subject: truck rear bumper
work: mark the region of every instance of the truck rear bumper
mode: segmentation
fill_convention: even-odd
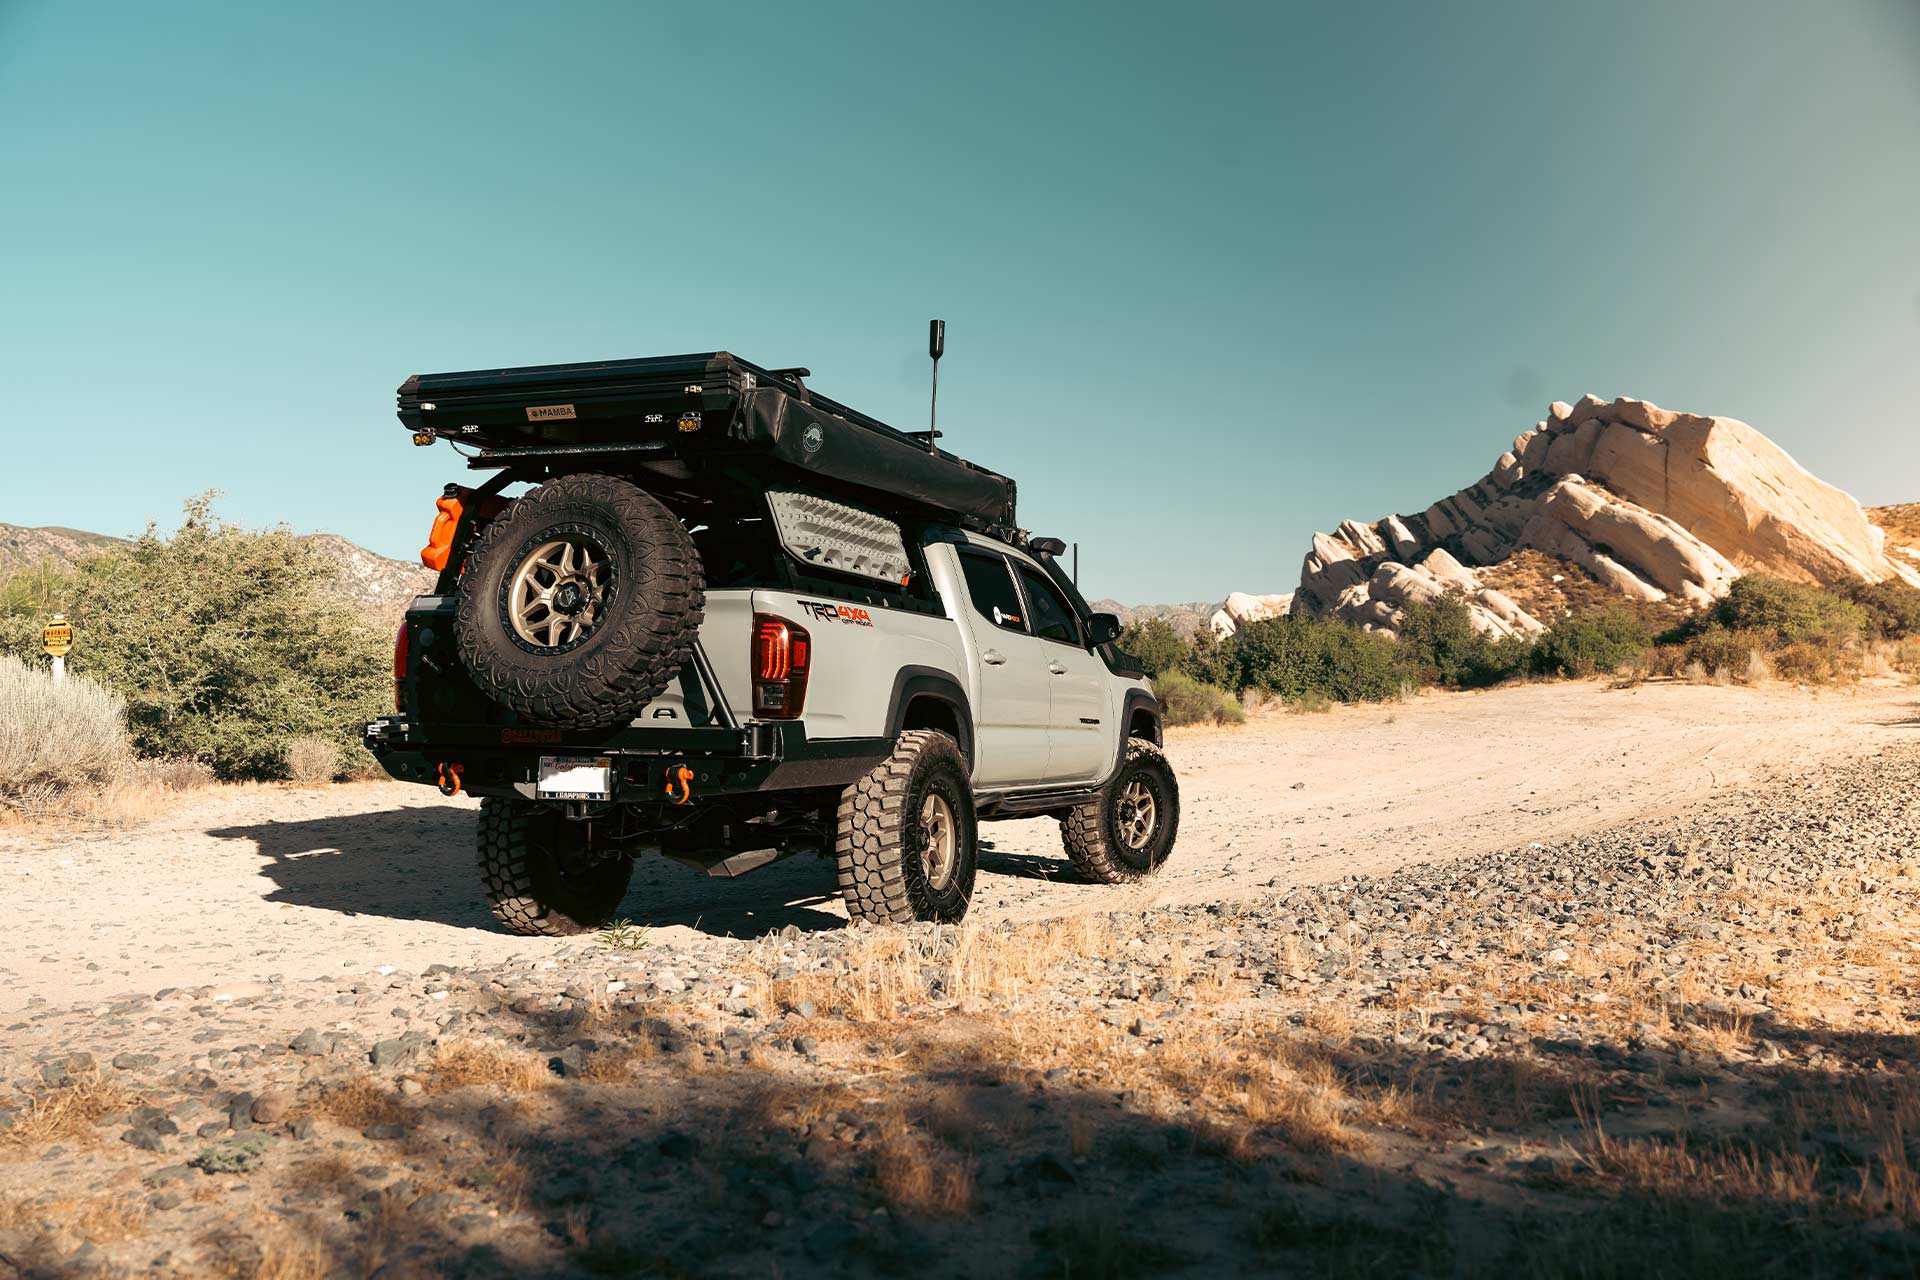
[[[435,726],[430,735],[405,717],[386,717],[365,726],[364,744],[397,780],[436,785],[447,766],[458,765],[463,789],[479,796],[517,794],[533,799],[541,756],[606,757],[613,761],[613,803],[663,802],[667,772],[684,766],[692,770],[694,796],[841,787],[862,776],[891,753],[891,744],[884,738],[808,739],[803,723],[754,722],[736,728],[622,729],[591,735],[491,726]]]

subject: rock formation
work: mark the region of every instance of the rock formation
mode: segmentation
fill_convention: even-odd
[[[1222,606],[1211,615],[1209,626],[1214,635],[1223,638],[1230,635],[1247,623],[1287,615],[1291,609],[1293,593],[1258,595],[1241,592],[1231,593]]]
[[[1397,630],[1404,605],[1454,591],[1467,601],[1477,628],[1496,636],[1537,634],[1544,626],[1503,594],[1485,587],[1474,572],[1528,547],[1573,564],[1627,599],[1652,602],[1672,598],[1698,606],[1719,597],[1742,572],[1761,572],[1803,582],[1876,581],[1898,576],[1920,585],[1920,567],[1899,563],[1885,554],[1885,537],[1850,496],[1811,475],[1761,433],[1739,420],[1675,413],[1632,398],[1605,402],[1589,395],[1576,404],[1554,403],[1547,418],[1521,435],[1482,479],[1413,515],[1393,515],[1372,523],[1344,521],[1333,534],[1316,534],[1290,605],[1293,614],[1338,616],[1371,629]]]

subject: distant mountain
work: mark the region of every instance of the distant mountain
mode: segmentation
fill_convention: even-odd
[[[1180,604],[1126,606],[1110,598],[1091,602],[1091,607],[1097,611],[1111,612],[1119,616],[1124,626],[1152,618],[1164,619],[1183,637],[1190,638],[1205,627],[1214,613],[1222,607],[1221,603],[1195,602]]]
[[[394,560],[369,551],[336,534],[315,534],[308,540],[341,567],[336,585],[340,592],[379,616],[398,618],[414,595],[431,592],[438,575],[415,561]]]
[[[126,544],[126,540],[99,534],[55,526],[31,528],[0,523],[0,575],[49,560],[63,566],[71,566],[95,552]]]
[[[431,590],[437,575],[417,563],[386,558],[333,534],[307,535],[307,540],[340,568],[335,585],[339,593],[378,619],[397,619],[412,596]],[[95,553],[131,544],[128,539],[59,527],[30,528],[0,523],[0,576],[46,561],[71,568]]]

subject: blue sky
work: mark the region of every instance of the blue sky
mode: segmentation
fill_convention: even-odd
[[[1591,391],[1746,418],[1863,502],[1920,501],[1920,2],[1792,3],[1149,5],[87,4],[0,0],[0,520],[128,533],[214,486],[230,519],[338,532],[391,556],[416,553],[440,482],[463,474],[446,449],[414,450],[392,415],[392,389],[411,372],[727,348],[766,365],[808,364],[820,389],[909,429],[926,415],[925,320],[948,320],[940,415],[950,446],[1019,479],[1025,523],[1081,542],[1087,592],[1149,602],[1290,589],[1312,530],[1424,505],[1479,476],[1549,401]]]

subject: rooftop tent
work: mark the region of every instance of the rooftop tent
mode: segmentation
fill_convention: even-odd
[[[928,450],[923,432],[917,438],[808,389],[805,370],[768,370],[724,352],[628,360],[416,375],[398,389],[398,417],[414,433],[478,446],[472,467],[558,469],[590,459],[597,470],[629,465],[635,470],[671,473],[707,489],[747,483],[806,488],[810,480],[875,506],[912,508],[1006,536],[1016,528],[1014,481],[943,451]]]

